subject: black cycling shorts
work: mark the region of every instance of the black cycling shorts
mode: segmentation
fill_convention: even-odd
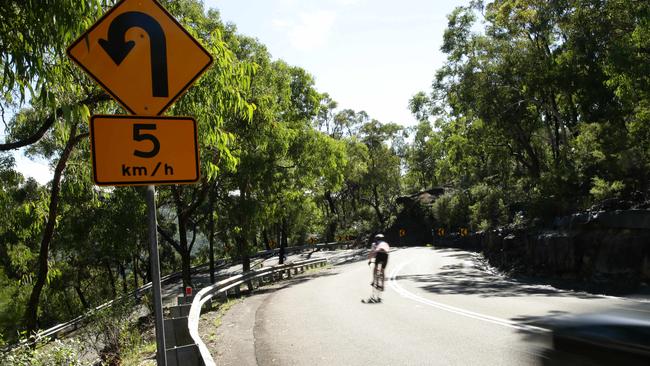
[[[376,253],[375,258],[375,264],[377,265],[382,264],[382,268],[386,268],[387,263],[388,259],[388,253],[383,251],[380,251]]]

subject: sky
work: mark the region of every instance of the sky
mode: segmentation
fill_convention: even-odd
[[[408,110],[408,100],[419,91],[429,91],[435,72],[444,62],[445,56],[440,50],[444,31],[447,25],[447,15],[457,6],[466,5],[470,0],[223,0],[204,0],[206,7],[218,9],[224,21],[234,23],[242,34],[257,38],[266,46],[274,58],[280,58],[293,65],[302,67],[315,77],[317,90],[326,92],[339,103],[339,107],[366,111],[371,117],[383,122],[393,122],[409,126],[416,122]]]
[[[466,5],[470,0],[219,0],[204,0],[206,7],[219,9],[223,21],[236,24],[239,33],[256,38],[266,46],[274,59],[282,59],[292,65],[302,67],[314,77],[318,92],[327,92],[338,104],[340,109],[364,110],[373,118],[385,123],[392,122],[407,126],[415,124],[415,120],[408,110],[408,100],[419,91],[430,91],[435,72],[444,62],[445,56],[440,50],[444,31],[447,25],[447,15],[457,6]],[[19,151],[16,155],[17,170],[43,184],[51,181],[52,171],[46,161],[31,161]]]

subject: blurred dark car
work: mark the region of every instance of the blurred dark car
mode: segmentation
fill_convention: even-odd
[[[547,365],[638,365],[650,366],[650,312],[640,311],[618,311],[601,313],[580,315],[558,319],[548,324],[550,331],[552,349],[548,350],[542,358],[542,364]]]

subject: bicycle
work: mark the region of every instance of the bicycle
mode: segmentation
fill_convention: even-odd
[[[373,272],[373,281],[371,284],[373,287],[381,291],[385,290],[384,289],[385,275],[384,270],[384,265],[382,264],[377,264],[375,259],[375,264]]]
[[[372,292],[370,298],[361,300],[362,303],[381,303],[381,293],[384,289],[384,282],[385,278],[384,273],[384,265],[377,265],[374,259],[369,261],[369,265],[374,264],[373,271],[373,280],[371,284]]]

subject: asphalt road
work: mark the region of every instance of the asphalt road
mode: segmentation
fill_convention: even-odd
[[[390,254],[387,273],[389,277],[381,304],[365,304],[360,301],[370,296],[370,270],[365,260],[337,266],[331,269],[292,279],[260,292],[234,306],[222,320],[215,339],[210,346],[218,365],[532,365],[536,364],[544,344],[532,342],[533,335],[544,334],[544,321],[550,317],[608,309],[633,307],[649,310],[650,304],[637,299],[607,297],[580,292],[560,290],[552,287],[519,282],[505,278],[482,265],[476,254],[452,249],[411,248],[396,250]]]

